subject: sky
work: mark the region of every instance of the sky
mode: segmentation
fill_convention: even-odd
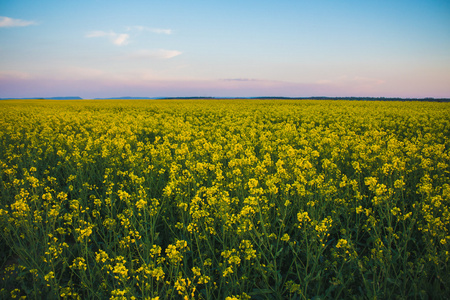
[[[365,1],[339,0],[292,1],[240,0],[217,1],[183,0],[116,0],[79,0],[75,1],[25,0],[0,0],[0,98],[14,98],[76,96],[84,98],[133,97],[186,97],[190,96],[241,97],[275,96],[296,97],[328,96],[333,97],[355,97],[450,98],[450,0],[369,0]]]

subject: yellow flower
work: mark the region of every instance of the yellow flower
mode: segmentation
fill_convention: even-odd
[[[229,275],[233,273],[233,269],[232,266],[227,267],[225,270],[224,270],[222,275],[223,277],[227,277]]]
[[[164,280],[165,273],[164,272],[162,268],[163,267],[158,267],[154,269],[150,273],[152,277],[156,278],[157,282],[158,281]]]
[[[147,201],[143,200],[145,199],[141,199],[135,203],[136,208],[140,211],[147,205]]]
[[[124,300],[129,299],[126,297],[127,291],[128,290],[124,290],[116,289],[111,291],[111,295],[110,300]]]
[[[195,276],[201,276],[200,268],[196,267],[194,267],[193,266],[192,271],[194,275]]]
[[[301,228],[304,223],[308,223],[312,221],[311,220],[308,214],[308,212],[300,212],[297,214],[297,218],[299,222],[298,228]]]
[[[82,220],[80,220],[80,224],[83,226],[87,226],[83,228],[76,228],[75,231],[77,235],[77,241],[79,242],[83,242],[86,238],[87,240],[92,233],[92,230],[94,226],[94,225],[89,223]]]
[[[228,258],[228,263],[230,264],[234,264],[239,265],[241,261],[241,260],[238,256],[234,255]]]
[[[182,261],[183,257],[180,251],[177,250],[177,246],[175,245],[169,244],[165,251],[167,257],[172,264],[176,264]]]
[[[396,216],[397,215],[401,212],[399,208],[397,207],[395,207],[392,209],[391,210],[392,215]]]
[[[345,239],[339,239],[338,244],[337,242],[336,248],[346,248],[348,244],[348,241]]]
[[[249,189],[251,190],[257,187],[258,183],[258,180],[257,180],[253,178],[249,180],[248,185]]]
[[[116,274],[115,278],[118,279],[128,279],[128,269],[124,266],[124,262],[117,262],[113,269],[112,270],[114,274]]]
[[[51,272],[50,272],[44,276],[45,281],[50,281],[50,280],[55,278],[54,273],[52,270]]]
[[[152,249],[150,249],[150,254],[152,258],[159,256],[160,256],[161,252],[161,247],[156,245],[152,245]]]
[[[108,260],[109,260],[108,254],[104,251],[100,249],[96,254],[96,258],[95,259],[98,263],[100,262],[104,263]]]
[[[366,177],[365,180],[365,185],[369,186],[369,190],[374,191],[377,184],[377,179],[374,177]]]
[[[357,207],[356,208],[356,213],[359,214],[363,212],[364,212],[364,210],[361,205]]]
[[[71,266],[69,266],[73,269],[76,269],[85,271],[87,267],[85,260],[83,257],[77,257],[73,262]]]
[[[256,250],[253,249],[253,246],[250,240],[242,240],[239,247],[241,251],[241,252],[244,256],[245,261],[246,260],[250,260],[254,258],[256,258]]]
[[[281,239],[283,241],[288,242],[290,238],[290,237],[286,232]]]

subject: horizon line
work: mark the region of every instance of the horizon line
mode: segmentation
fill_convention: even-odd
[[[367,97],[363,96],[339,96],[335,97],[327,96],[314,96],[306,97],[302,96],[298,97],[274,96],[236,97],[199,96],[183,96],[145,97],[140,96],[140,97],[125,96],[121,97],[107,97],[85,98],[77,96],[64,96],[60,97],[28,97],[24,98],[18,97],[14,97],[0,98],[0,100],[151,100],[190,99],[197,100],[206,99],[255,99],[253,100],[262,99],[274,99],[309,100],[307,99],[316,100],[394,100],[403,101],[407,100],[420,101],[439,101],[450,102],[450,97],[439,98],[431,97],[388,97],[382,96],[378,97],[370,96]]]

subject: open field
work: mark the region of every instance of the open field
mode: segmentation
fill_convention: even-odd
[[[0,101],[0,202],[1,299],[9,297],[83,299],[285,299],[335,298],[390,299],[396,298],[445,299],[450,293],[450,103],[342,101],[248,100],[37,101]]]

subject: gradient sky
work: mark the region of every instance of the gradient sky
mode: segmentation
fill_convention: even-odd
[[[0,98],[75,96],[86,98],[132,96],[138,97],[191,96],[241,97],[258,96],[288,96],[292,97],[327,96],[420,97],[450,98],[450,0],[399,1],[393,0],[352,1],[348,0],[286,1],[243,0],[214,1],[180,0],[152,1],[124,0],[120,1],[88,0],[67,1],[33,0],[0,0]]]

